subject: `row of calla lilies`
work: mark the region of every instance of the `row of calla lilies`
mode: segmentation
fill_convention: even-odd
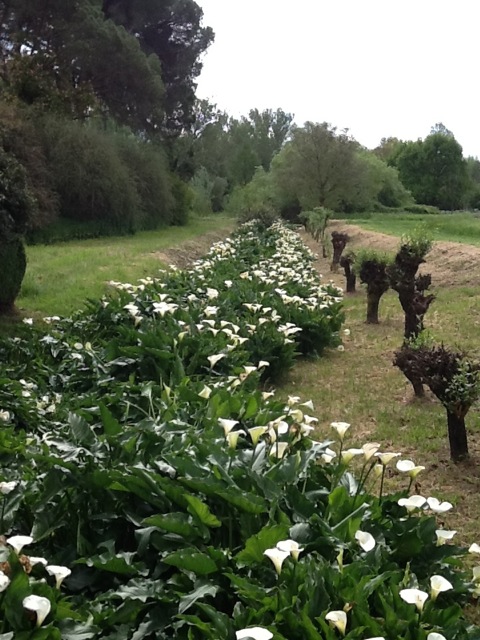
[[[340,290],[321,283],[310,254],[297,235],[279,224],[265,231],[252,222],[185,271],[172,271],[133,284],[112,282],[113,293],[70,319],[48,318],[43,326],[25,322],[25,335],[0,346],[0,378],[1,525],[5,536],[0,542],[0,639],[36,639],[141,638],[291,640],[399,640],[463,640],[479,637],[479,630],[464,619],[462,606],[479,593],[480,568],[469,575],[461,561],[467,550],[453,544],[454,532],[442,528],[435,519],[453,507],[437,497],[410,496],[411,485],[424,467],[371,443],[349,447],[350,425],[340,421],[323,428],[324,418],[310,401],[294,396],[282,401],[264,382],[275,380],[291,365],[296,354],[322,353],[325,348],[341,348],[342,316]],[[404,489],[390,495],[385,490],[387,470],[394,467],[406,480]],[[468,551],[479,554],[478,544]]]

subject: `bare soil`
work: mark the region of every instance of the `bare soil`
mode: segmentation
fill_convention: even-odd
[[[434,243],[431,252],[427,255],[428,264],[419,270],[420,273],[431,273],[433,287],[436,283],[445,286],[459,286],[464,287],[480,285],[480,248],[473,246],[459,243],[440,241]],[[399,245],[399,238],[377,232],[366,230],[356,225],[344,223],[343,221],[334,221],[328,225],[327,238],[333,230],[348,234],[350,239],[346,249],[372,248],[380,251],[395,252]],[[314,252],[321,252],[320,245],[303,233],[303,239]]]
[[[186,268],[194,262],[204,256],[208,251],[213,243],[218,242],[226,238],[228,234],[224,228],[222,231],[214,232],[210,232],[197,237],[195,240],[184,242],[180,245],[170,248],[163,252],[155,252],[154,255],[162,262],[168,265],[172,265],[178,268],[182,269]]]

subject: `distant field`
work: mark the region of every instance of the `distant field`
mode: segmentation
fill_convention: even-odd
[[[346,217],[345,221],[357,224],[363,228],[396,236],[400,236],[423,224],[426,229],[432,233],[434,240],[457,242],[480,246],[480,215],[471,213],[458,213],[434,215],[402,214],[386,214],[374,213],[368,219],[358,216]]]
[[[24,316],[67,315],[80,308],[87,299],[100,297],[106,290],[106,283],[110,280],[133,282],[148,275],[153,276],[165,265],[158,254],[186,242],[191,242],[204,235],[215,232],[229,231],[235,225],[232,218],[217,216],[193,219],[186,227],[171,227],[154,231],[140,232],[133,236],[110,237],[76,241],[44,246],[40,245],[27,247],[27,271],[16,306]]]

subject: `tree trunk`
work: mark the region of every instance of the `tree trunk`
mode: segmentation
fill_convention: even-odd
[[[379,312],[379,304],[381,296],[376,292],[367,292],[367,315],[366,324],[379,324],[379,320],[378,316]]]
[[[356,291],[356,277],[355,272],[351,270],[350,266],[345,266],[346,286],[346,292],[349,293],[355,293]]]
[[[469,456],[466,430],[465,425],[465,415],[459,416],[458,413],[452,412],[447,408],[447,416],[448,432],[450,448],[451,458],[454,462],[458,462],[467,459]]]

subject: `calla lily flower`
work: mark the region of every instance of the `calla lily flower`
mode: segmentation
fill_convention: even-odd
[[[374,455],[378,450],[381,444],[377,443],[367,443],[362,446],[363,455],[364,453],[365,462],[368,462]]]
[[[264,551],[264,555],[270,559],[274,565],[278,575],[280,575],[283,562],[290,555],[290,551],[283,551],[277,547],[271,548]]]
[[[287,403],[289,407],[293,407],[292,406],[299,403],[301,399],[299,396],[288,396]]]
[[[282,459],[289,446],[289,443],[285,442],[277,442],[272,447],[269,454],[279,459]]]
[[[341,453],[341,460],[344,464],[348,464],[352,459],[355,456],[363,454],[363,449],[354,448],[350,448],[350,449],[343,450]]]
[[[359,530],[355,534],[355,538],[364,551],[367,552],[371,551],[375,547],[376,543],[375,539],[370,533]]]
[[[408,477],[415,478],[422,470],[426,470],[424,466],[416,466],[414,462],[410,460],[400,460],[396,463],[396,467],[401,473],[405,473],[410,476]]]
[[[0,571],[0,593],[1,593],[6,590],[6,589],[10,583],[10,578],[2,571]]]
[[[37,627],[41,626],[43,622],[48,615],[51,609],[51,603],[47,598],[34,595],[30,595],[23,599],[23,607],[27,609],[36,613],[37,619],[36,625]]]
[[[236,632],[236,640],[242,640],[246,638],[251,638],[254,640],[270,640],[273,638],[273,634],[265,628],[261,627],[251,627],[240,630]]]
[[[219,424],[224,430],[225,435],[226,437],[239,422],[238,420],[234,420],[219,418],[218,421]]]
[[[427,501],[423,496],[418,495],[414,495],[407,498],[402,498],[398,500],[398,504],[405,507],[409,513],[416,509],[420,509],[424,507]]]
[[[225,354],[214,354],[216,355],[208,356],[207,358],[210,363],[210,368],[213,368],[218,361],[225,357]]]
[[[228,444],[231,449],[236,449],[238,442],[239,436],[242,435],[246,435],[246,432],[243,430],[238,430],[236,431],[232,431],[227,434],[226,437]]]
[[[33,538],[29,536],[17,535],[7,538],[6,542],[11,546],[12,546],[17,554],[18,555],[21,551],[24,546],[33,543]]]
[[[480,554],[480,545],[476,544],[478,543],[474,543],[469,547],[468,551],[469,553]]]
[[[56,581],[56,588],[59,589],[63,580],[71,574],[71,570],[66,566],[48,565],[45,570],[51,575],[55,577]]]
[[[313,402],[314,401],[311,400],[301,403],[301,406],[303,406],[312,411],[314,411],[314,407]]]
[[[212,392],[212,391],[209,387],[205,385],[202,390],[198,395],[200,397],[204,399],[208,399],[210,396]]]
[[[401,453],[394,453],[390,452],[386,453],[380,453],[378,452],[374,455],[379,458],[380,462],[383,466],[386,466],[394,459],[401,456]]]
[[[339,437],[342,443],[346,432],[350,427],[351,426],[349,423],[343,422],[339,421],[341,422],[333,422],[329,425],[338,433]]]
[[[423,609],[424,604],[428,597],[428,594],[425,592],[415,588],[408,589],[404,589],[399,592],[400,597],[406,602],[410,604],[414,604],[421,613]]]
[[[0,482],[0,493],[4,495],[8,495],[10,493],[14,490],[18,483],[19,482],[13,481],[9,482]]]
[[[447,591],[453,589],[453,585],[449,581],[443,577],[438,575],[435,575],[430,578],[431,591],[430,594],[433,601],[435,601],[438,596],[441,592]]]
[[[458,532],[454,530],[448,530],[440,529],[435,531],[437,538],[437,546],[439,546],[443,545],[448,541],[452,540],[455,535]],[[479,551],[480,553],[480,549],[479,547]]]
[[[378,463],[373,466],[373,472],[375,477],[378,478],[383,474],[384,468],[382,464]]]
[[[436,632],[432,632],[428,634],[427,639],[428,640],[448,640],[441,634]]]
[[[328,613],[324,618],[329,622],[331,626],[338,629],[342,635],[345,635],[346,630],[347,618],[347,614],[343,611],[338,610],[336,611],[332,611]]]
[[[472,578],[474,582],[479,582],[480,580],[480,566],[477,566],[472,569]]]
[[[267,432],[269,427],[265,426],[257,426],[249,429],[248,428],[248,432],[251,438],[254,445],[255,446],[256,446],[261,436]]]
[[[444,513],[450,510],[454,506],[449,502],[441,502],[436,498],[430,496],[427,500],[428,505],[433,512],[438,513]]]
[[[366,639],[367,640],[384,640],[386,639],[382,636],[383,637],[374,637]]]
[[[322,455],[321,453],[321,457],[324,463],[331,463],[336,456],[337,455],[332,449],[328,448],[327,447]]]
[[[295,541],[290,539],[286,539],[288,540],[279,541],[276,546],[282,551],[286,551],[291,554],[294,560],[298,560],[299,555],[304,549],[300,547],[300,545]]]

